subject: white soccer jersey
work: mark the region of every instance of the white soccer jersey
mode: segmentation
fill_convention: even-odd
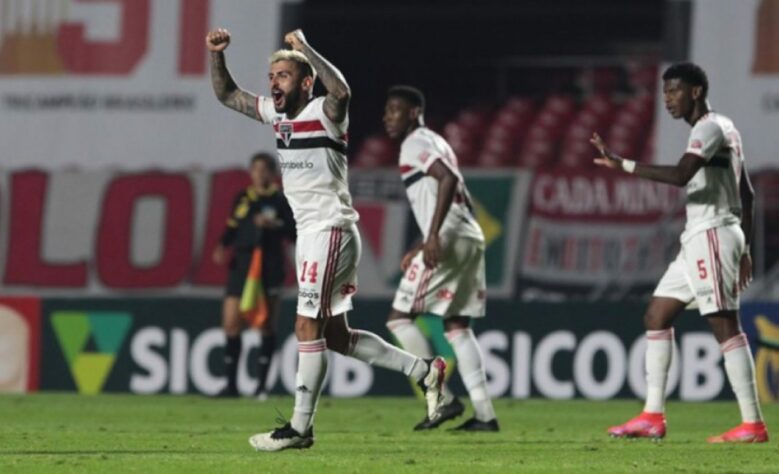
[[[293,119],[288,119],[285,114],[276,113],[272,98],[258,97],[256,106],[258,115],[262,122],[274,125],[284,193],[294,214],[298,234],[321,231],[334,227],[346,228],[358,221],[358,214],[353,207],[347,180],[347,160],[346,156],[348,117],[341,124],[336,124],[326,116],[323,109],[324,97],[314,99]]]
[[[711,111],[699,119],[692,128],[686,152],[700,156],[706,162],[687,184],[687,204],[686,209],[687,221],[682,240],[685,241],[695,234],[716,227],[740,223],[741,215],[741,203],[739,186],[744,160],[740,133],[729,118]]]
[[[474,215],[471,199],[458,168],[456,157],[452,149],[442,136],[425,127],[419,127],[406,137],[401,146],[399,164],[402,178],[405,186],[412,211],[425,239],[428,237],[431,222],[435,211],[438,189],[438,180],[426,174],[433,163],[439,160],[451,170],[459,180],[454,201],[441,227],[440,234],[443,238],[462,237],[484,241],[483,233]]]

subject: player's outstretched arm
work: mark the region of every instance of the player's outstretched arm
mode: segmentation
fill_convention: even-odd
[[[752,279],[752,262],[750,252],[750,248],[753,236],[754,208],[754,190],[745,166],[742,163],[742,171],[740,181],[740,193],[742,208],[741,227],[745,237],[745,251],[741,258],[738,285],[738,291],[740,292],[747,288]]]
[[[206,44],[210,53],[211,73],[212,85],[215,93],[220,102],[226,106],[256,120],[260,120],[256,110],[256,96],[240,88],[233,79],[226,65],[224,50],[229,46],[231,39],[230,33],[224,29],[218,29],[209,33],[206,37]]]
[[[599,134],[595,133],[590,141],[599,152],[601,156],[594,159],[594,164],[613,169],[620,169],[628,173],[632,173],[643,178],[680,187],[686,186],[691,179],[704,164],[704,160],[695,154],[685,153],[677,164],[673,166],[652,165],[640,163],[620,157],[609,151]]]
[[[326,116],[335,123],[341,123],[346,117],[351,96],[351,91],[343,75],[335,66],[322,56],[308,44],[302,30],[298,29],[287,34],[284,39],[293,49],[301,52],[308,58],[327,91],[327,95],[323,106]]]
[[[427,173],[438,181],[438,191],[436,204],[427,239],[423,247],[423,256],[426,267],[431,268],[436,266],[440,258],[441,249],[440,248],[439,233],[444,220],[453,202],[458,182],[457,178],[448,167],[438,160],[431,165]]]

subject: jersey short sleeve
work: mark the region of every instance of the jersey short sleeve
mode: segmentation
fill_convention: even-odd
[[[414,136],[403,145],[403,154],[406,161],[410,164],[426,174],[435,161],[442,158],[441,153],[436,150],[435,144],[421,136]]]
[[[324,105],[327,98],[323,96],[313,100],[321,102],[317,106],[321,121],[331,135],[346,140],[349,123],[349,116],[347,111],[345,118],[340,122],[337,123],[331,120],[324,111]]]
[[[724,140],[724,135],[722,129],[719,124],[712,120],[704,120],[698,122],[693,128],[691,132],[686,152],[692,154],[699,156],[707,161],[710,160],[721,147]]]
[[[276,113],[273,104],[273,99],[269,97],[258,96],[256,102],[256,110],[257,116],[260,120],[262,122],[267,124],[272,123],[273,118]]]

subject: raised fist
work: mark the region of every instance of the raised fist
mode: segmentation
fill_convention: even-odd
[[[229,45],[231,40],[231,36],[229,32],[225,29],[220,28],[215,30],[208,33],[206,37],[206,44],[209,51],[214,52],[220,52],[225,50]]]
[[[301,51],[306,43],[305,37],[301,29],[297,29],[291,32],[290,32],[285,35],[285,42],[294,50]]]

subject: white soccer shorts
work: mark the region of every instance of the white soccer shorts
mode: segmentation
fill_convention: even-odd
[[[654,296],[672,298],[688,303],[696,302],[701,315],[706,315],[725,310],[738,310],[739,306],[738,280],[739,276],[740,262],[745,246],[745,239],[741,228],[736,224],[709,229],[693,235],[684,242],[676,259],[671,263],[655,289]]]
[[[424,263],[422,250],[415,256],[401,280],[393,302],[393,309],[410,315],[430,314],[442,317],[463,316],[475,318],[485,317],[486,293],[485,262],[484,257],[485,248],[483,242],[465,238],[458,238],[445,248],[440,263],[433,269],[427,269]]]
[[[352,309],[352,296],[357,290],[357,269],[361,253],[361,239],[355,226],[348,228],[332,228],[325,231],[302,234],[298,236],[296,246],[296,271],[298,287],[298,295],[297,314],[316,319],[321,312],[323,317],[339,315]]]

